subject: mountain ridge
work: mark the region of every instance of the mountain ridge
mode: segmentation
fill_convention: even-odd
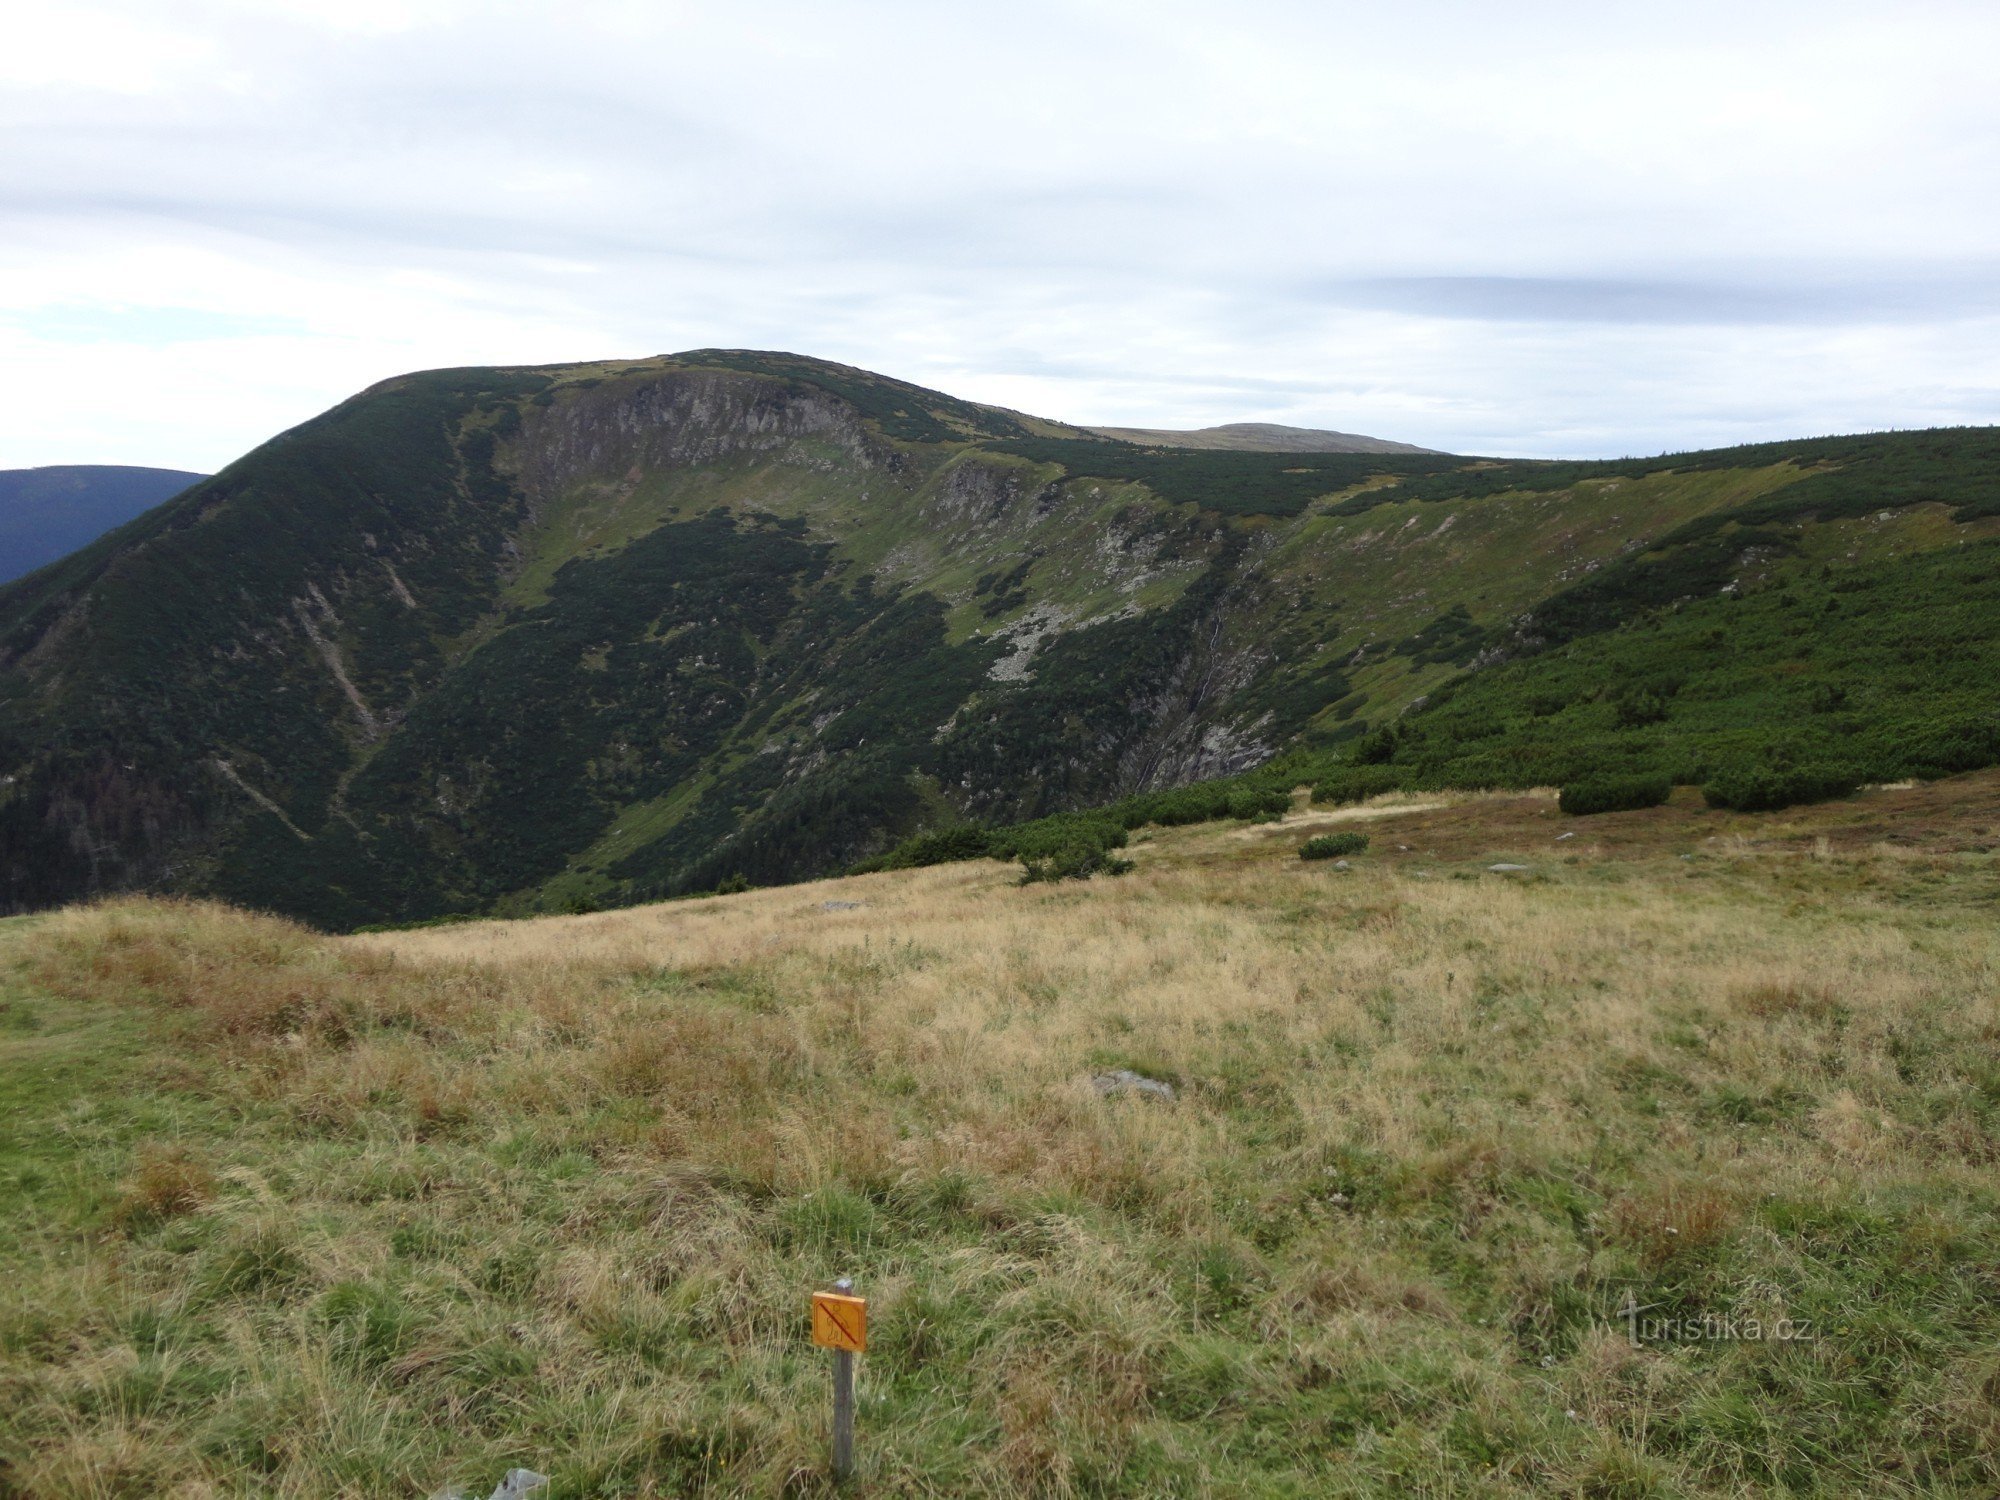
[[[126,465],[51,465],[0,471],[0,586],[53,562],[207,477],[189,471]]]
[[[1192,429],[1167,429],[1094,425],[1087,430],[1099,436],[1132,443],[1234,451],[1434,454],[1440,451],[1411,444],[1338,431],[1245,421]]]
[[[1827,440],[1590,465],[1423,454],[1260,453],[1136,446],[827,362],[774,352],[704,350],[653,359],[418,372],[382,382],[253,451],[195,489],[0,593],[0,894],[13,911],[129,887],[211,893],[332,926],[623,902],[843,869],[925,829],[1033,818],[1250,770],[1292,746],[1348,757],[1405,716],[1438,713],[1451,685],[1737,585],[1778,589],[1796,569],[1990,540],[1994,435],[1989,431]]]

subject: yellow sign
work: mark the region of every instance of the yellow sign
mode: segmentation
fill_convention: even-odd
[[[866,1348],[866,1298],[828,1292],[815,1292],[812,1297],[812,1340],[818,1346],[860,1353]]]

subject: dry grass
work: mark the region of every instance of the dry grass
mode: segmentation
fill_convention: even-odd
[[[1380,860],[1341,876],[1289,859],[1291,825],[1252,846],[1209,829],[1157,835],[1124,880],[1023,889],[998,865],[949,866],[621,912],[331,940],[212,906],[128,901],[55,914],[7,934],[24,991],[136,1018],[154,1050],[125,1075],[172,1120],[116,1125],[102,1101],[50,1102],[50,1151],[106,1183],[101,1199],[37,1210],[0,1307],[0,1495],[414,1494],[520,1460],[555,1469],[567,1494],[797,1493],[817,1487],[823,1371],[802,1344],[804,1292],[845,1271],[876,1300],[864,1414],[867,1489],[893,1494],[1979,1492],[1995,1481],[1995,1149],[2000,933],[1935,895],[1940,877],[1978,885],[1988,866],[1913,861],[1905,850],[1715,848],[1697,861],[1560,865],[1526,882]],[[1629,1288],[1686,1313],[1780,1307],[1826,1330],[1813,1344],[1630,1348],[1612,1311]],[[1091,1075],[1122,1066],[1173,1082],[1175,1101],[1097,1097]],[[1431,816],[1505,819],[1509,806],[1470,804]]]

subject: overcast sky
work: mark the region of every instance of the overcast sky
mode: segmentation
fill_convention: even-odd
[[[104,461],[211,469],[368,383],[412,367],[630,356],[706,346],[790,348],[1071,421],[1165,426],[1262,419],[1352,430],[1466,452],[1612,456],[1820,432],[2000,421],[2000,5],[1789,3],[1225,3],[673,3],[291,0],[74,4],[8,6],[0,86],[0,466]]]

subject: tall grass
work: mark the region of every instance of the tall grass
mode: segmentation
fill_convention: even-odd
[[[555,1472],[561,1495],[818,1493],[827,1371],[805,1341],[806,1293],[846,1273],[874,1300],[862,1404],[863,1492],[920,1495],[1982,1493],[2000,1476],[1997,1145],[2000,937],[1979,914],[1991,858],[1876,850],[1782,857],[1745,846],[1516,882],[1387,869],[1331,885],[1279,839],[1254,846],[1208,831],[1159,834],[1124,881],[1020,888],[999,865],[947,866],[616,913],[334,940],[213,905],[127,901],[63,912],[1,933],[14,1006],[41,1017],[0,1068],[42,1067],[85,1025],[128,1024],[142,1040],[20,1128],[20,1163],[90,1190],[15,1202],[0,1301],[0,1495],[420,1494],[524,1462]],[[1630,1292],[1656,1309],[1808,1321],[1812,1341],[1630,1345],[1616,1310]],[[1092,1074],[1125,1066],[1174,1083],[1175,1100],[1097,1096]]]

